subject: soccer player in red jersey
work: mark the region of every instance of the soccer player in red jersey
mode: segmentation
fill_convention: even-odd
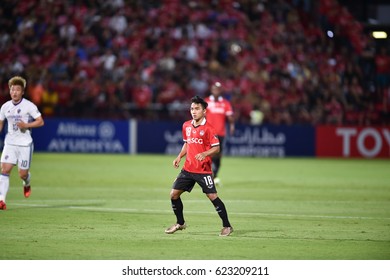
[[[201,97],[196,96],[191,99],[191,104],[190,111],[192,116],[192,120],[187,121],[183,124],[182,131],[184,143],[180,152],[173,162],[174,168],[179,168],[180,161],[186,155],[186,159],[184,165],[181,171],[174,182],[172,188],[170,195],[172,208],[177,220],[175,224],[165,230],[166,234],[172,234],[178,230],[182,230],[186,228],[183,212],[183,204],[180,197],[183,192],[191,192],[196,182],[200,185],[203,191],[213,204],[222,221],[223,227],[219,236],[228,236],[234,231],[229,221],[227,212],[224,204],[217,194],[213,179],[211,166],[212,162],[211,157],[219,152],[220,146],[219,140],[215,133],[213,128],[206,119],[206,109],[208,105]]]
[[[214,181],[217,187],[222,185],[220,178],[218,178],[218,173],[221,165],[221,161],[226,133],[226,122],[228,122],[229,130],[230,135],[233,135],[235,130],[235,123],[233,114],[233,110],[230,102],[222,97],[222,86],[220,82],[214,82],[211,87],[211,95],[204,100],[208,103],[207,113],[206,118],[215,129],[218,137],[220,141],[220,151],[212,157],[212,166]]]

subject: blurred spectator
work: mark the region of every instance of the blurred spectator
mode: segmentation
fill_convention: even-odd
[[[28,90],[27,90],[29,98],[37,107],[41,110],[42,101],[44,93],[47,90],[44,86],[41,81],[32,81],[32,83],[28,84],[27,87]]]
[[[337,99],[335,96],[331,96],[329,100],[325,105],[326,119],[326,124],[335,125],[342,125],[343,119],[343,109],[341,104]]]
[[[365,35],[362,26],[347,9],[334,0],[307,1],[301,0],[255,1],[143,1],[139,0],[91,1],[70,1],[6,0],[0,7],[0,89],[6,88],[6,77],[16,74],[25,75],[31,82],[29,93],[39,105],[49,85],[58,95],[58,104],[52,116],[90,118],[120,118],[139,117],[139,112],[146,111],[142,118],[175,118],[187,115],[178,113],[190,95],[206,95],[207,86],[214,77],[219,77],[226,87],[226,96],[233,104],[238,122],[251,123],[251,112],[259,109],[264,115],[263,124],[307,124],[311,125],[331,123],[344,124],[388,124],[390,73],[389,46],[377,46],[374,39]],[[174,107],[175,113],[166,113]]]
[[[164,105],[167,105],[176,101],[182,100],[182,98],[184,94],[182,90],[179,86],[178,83],[172,80],[168,79],[164,81],[157,97],[157,102]]]
[[[52,117],[56,116],[57,111],[57,107],[59,99],[59,97],[58,92],[56,92],[49,84],[49,87],[43,92],[41,109],[42,107],[42,114],[46,117]]]
[[[264,117],[264,115],[262,111],[260,109],[258,105],[254,105],[252,110],[250,112],[250,124],[253,125],[261,125],[263,121]]]
[[[144,84],[136,88],[133,93],[133,99],[135,102],[137,106],[137,108],[141,109],[145,109],[151,104],[152,98],[152,92],[148,85]]]
[[[381,99],[384,94],[384,91],[389,87],[390,83],[390,56],[386,47],[385,46],[381,46],[375,56],[376,76],[376,80],[378,96]]]

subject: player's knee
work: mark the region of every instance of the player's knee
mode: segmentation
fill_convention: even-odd
[[[217,193],[210,193],[206,194],[207,196],[210,200],[211,201],[215,200],[218,196]]]
[[[170,193],[170,198],[171,200],[175,200],[179,198],[180,197],[180,193],[173,189],[172,189]]]
[[[12,168],[10,168],[5,166],[1,166],[1,174],[6,175],[10,175]]]
[[[23,171],[21,171],[20,173],[19,171],[19,176],[22,180],[26,180],[28,177],[28,170],[27,172]]]

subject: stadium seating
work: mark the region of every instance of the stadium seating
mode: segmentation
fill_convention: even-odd
[[[188,99],[195,94],[207,96],[209,84],[217,79],[222,82],[226,96],[234,105],[237,122],[250,123],[251,110],[259,110],[264,114],[263,123],[274,124],[328,124],[381,125],[390,123],[390,57],[387,49],[379,49],[375,41],[366,34],[363,27],[347,9],[334,0],[321,0],[317,6],[308,1],[279,0],[275,1],[182,1],[176,0],[154,1],[59,1],[9,0],[1,4],[0,11],[0,78],[1,100],[7,100],[7,81],[12,75],[21,74],[28,78],[28,94],[49,117],[67,117],[123,119],[132,118],[181,120],[188,117],[187,106]]]

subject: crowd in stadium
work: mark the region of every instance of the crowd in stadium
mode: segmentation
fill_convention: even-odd
[[[334,0],[309,1],[289,0],[244,0],[240,1],[224,0],[183,1],[177,0],[153,1],[131,0],[95,0],[73,1],[29,0],[3,0],[0,9],[0,104],[9,99],[8,79],[18,73],[28,79],[28,98],[38,105],[45,118],[56,117],[127,119],[133,117],[150,120],[161,119],[180,120],[188,118],[189,99],[194,95],[207,96],[211,82],[219,81],[223,84],[224,95],[232,102],[237,122],[245,123],[287,124],[378,125],[390,124],[390,65],[389,46],[373,39],[347,9]]]

